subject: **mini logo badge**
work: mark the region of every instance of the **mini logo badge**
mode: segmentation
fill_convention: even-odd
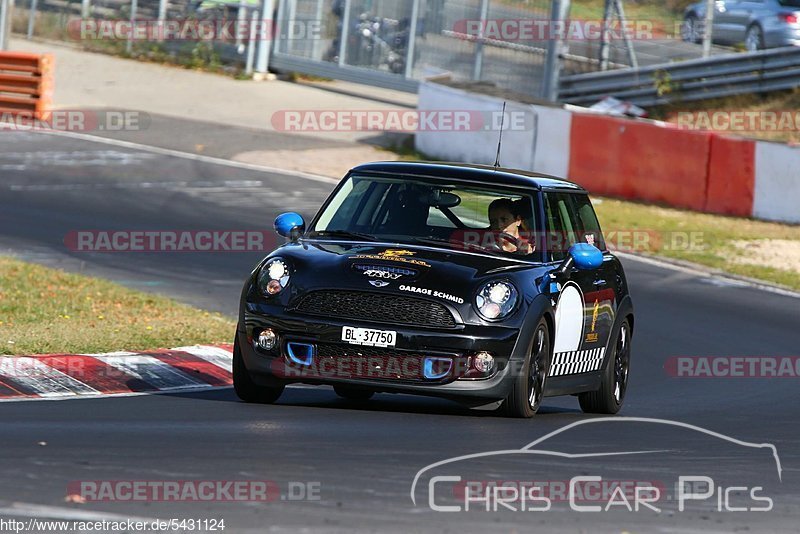
[[[388,282],[381,280],[370,280],[369,283],[376,287],[380,288],[385,287],[389,285],[389,282]]]

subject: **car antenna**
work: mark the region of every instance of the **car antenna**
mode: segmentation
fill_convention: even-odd
[[[504,100],[503,104],[500,129],[498,145],[497,149],[496,158],[494,165],[495,171],[500,167],[500,154],[502,143],[502,137],[504,125],[505,113],[506,107],[506,103]]]

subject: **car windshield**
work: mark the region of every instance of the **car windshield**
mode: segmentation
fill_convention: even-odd
[[[780,5],[786,7],[791,7],[800,8],[800,0],[778,0]]]
[[[533,261],[538,261],[535,244],[534,209],[535,197],[522,192],[480,185],[457,185],[443,181],[357,175],[352,175],[340,188],[309,231],[308,237],[378,240],[484,252],[490,254]]]

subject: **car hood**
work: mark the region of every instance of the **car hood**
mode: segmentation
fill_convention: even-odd
[[[301,292],[322,288],[342,288],[371,291],[377,290],[418,295],[443,299],[454,305],[469,303],[479,284],[491,278],[512,279],[524,294],[535,290],[537,277],[547,269],[540,265],[481,254],[448,250],[423,246],[341,242],[326,240],[303,240],[296,243],[287,243],[269,256],[287,259],[292,271],[292,285]]]

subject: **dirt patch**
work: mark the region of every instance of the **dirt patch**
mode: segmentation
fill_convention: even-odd
[[[735,263],[750,265],[765,266],[787,271],[792,271],[800,274],[800,241],[776,239],[763,239],[750,241],[739,240],[730,242],[741,254],[731,260]]]

